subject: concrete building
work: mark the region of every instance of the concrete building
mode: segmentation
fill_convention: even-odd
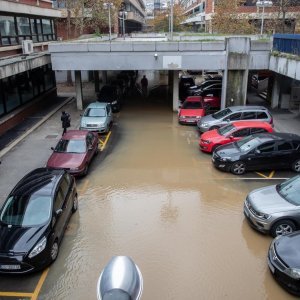
[[[215,10],[217,4],[217,0],[181,0],[180,2],[185,10],[186,19],[183,24],[189,25],[196,31],[214,32],[214,29],[212,25],[212,20]],[[240,6],[236,9],[239,16],[248,19],[250,23],[252,23],[258,28],[260,28],[262,16],[262,9],[256,6],[256,0],[246,0],[241,2]],[[297,21],[300,15],[300,4],[295,1],[288,6],[284,7],[285,15],[285,32],[294,33],[298,25]],[[273,0],[273,7],[265,7],[264,17],[266,27],[268,22],[272,22],[276,19],[283,19],[283,14],[277,0]]]
[[[55,76],[52,69],[50,56],[47,51],[49,42],[56,40],[55,20],[61,17],[61,12],[52,8],[52,1],[46,0],[21,0],[11,1],[1,0],[0,9],[0,118],[0,134],[12,127],[20,120],[24,118],[41,105],[40,101],[45,101],[56,94]]]

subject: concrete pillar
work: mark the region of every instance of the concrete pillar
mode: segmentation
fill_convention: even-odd
[[[224,71],[223,87],[222,94],[222,105],[228,106],[237,105],[246,105],[247,90],[248,76],[249,72],[250,50],[250,38],[244,37],[233,37],[226,39],[226,47],[227,65]]]
[[[281,82],[280,84],[281,76],[279,74],[275,74],[274,77],[273,87],[272,92],[271,104],[271,108],[277,108],[279,107],[280,99],[280,88]]]
[[[75,84],[76,98],[77,108],[78,110],[82,110],[83,108],[83,99],[82,88],[81,71],[75,71]]]
[[[99,71],[94,71],[94,77],[95,91],[97,94],[99,91]]]
[[[178,111],[179,99],[179,71],[175,70],[173,72],[173,111],[176,112]]]
[[[107,71],[102,71],[102,80],[103,84],[107,84]]]

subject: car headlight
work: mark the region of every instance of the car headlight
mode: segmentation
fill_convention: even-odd
[[[180,116],[180,118],[185,119],[187,117],[183,116]]]
[[[28,257],[31,258],[35,257],[37,255],[42,252],[45,248],[47,243],[47,240],[45,236],[41,241],[39,241],[30,253]]]
[[[220,160],[225,162],[226,161],[231,161],[231,157],[220,157]]]
[[[256,211],[255,213],[258,218],[266,220],[270,218],[272,216],[270,215],[259,212]]]
[[[113,101],[112,104],[113,105],[117,104],[117,101]]]
[[[201,126],[204,127],[208,127],[210,125],[207,123],[202,123]]]
[[[296,268],[289,268],[285,270],[285,272],[286,274],[294,279],[300,279],[300,269]]]
[[[200,116],[196,116],[196,119],[200,119],[202,117]]]
[[[210,141],[208,140],[203,140],[201,141],[205,144],[210,144]]]

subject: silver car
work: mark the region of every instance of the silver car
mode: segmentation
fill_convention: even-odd
[[[213,114],[209,115],[203,117],[198,121],[197,126],[200,132],[205,132],[213,129],[217,129],[223,126],[231,123],[237,121],[245,120],[246,121],[258,121],[267,122],[273,125],[273,119],[269,111],[265,107],[261,106],[231,106],[217,112]]]
[[[107,133],[110,129],[112,125],[113,121],[112,111],[111,106],[109,103],[94,102],[94,103],[89,104],[82,115],[80,123],[80,130],[86,130],[93,131],[101,133]]]
[[[244,203],[244,214],[250,225],[257,230],[264,233],[269,233],[274,237],[292,232],[300,229],[300,174],[279,184],[257,189],[249,193]]]

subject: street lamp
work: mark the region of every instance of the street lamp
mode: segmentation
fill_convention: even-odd
[[[273,4],[273,2],[268,0],[258,0],[256,3],[256,5],[258,8],[261,7],[263,8],[262,13],[261,30],[261,34],[260,32],[261,36],[263,34],[264,18],[264,11],[265,7],[271,7]]]
[[[103,4],[105,9],[109,8],[108,9],[109,13],[109,41],[111,41],[111,15],[110,10],[113,6],[113,4],[109,2],[107,3],[105,3]]]
[[[123,10],[119,11],[119,18],[122,22],[122,27],[123,37],[125,41],[125,20],[127,17],[127,11]]]

